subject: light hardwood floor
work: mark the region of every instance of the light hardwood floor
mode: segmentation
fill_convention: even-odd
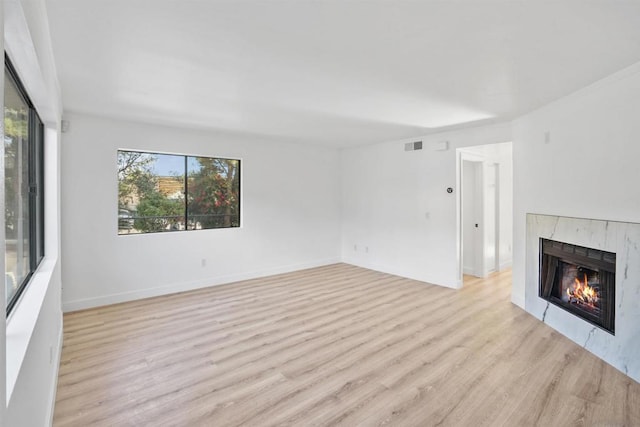
[[[342,264],[309,270],[66,314],[64,318],[64,342],[54,418],[54,426],[205,426],[268,425],[511,426],[567,426],[571,425],[640,426],[640,385],[510,303],[511,272],[498,273],[487,280],[466,278],[463,291],[452,290]]]

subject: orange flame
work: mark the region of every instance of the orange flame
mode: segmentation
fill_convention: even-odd
[[[584,282],[582,282],[577,278],[575,278],[575,282],[573,288],[567,288],[567,293],[570,302],[574,302],[578,304],[585,304],[591,307],[595,308],[598,301],[598,294],[596,290],[588,285],[587,275],[585,273],[584,278]]]

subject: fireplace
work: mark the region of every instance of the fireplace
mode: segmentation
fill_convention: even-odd
[[[615,335],[615,282],[616,254],[599,250],[541,238],[540,243],[540,273],[539,296],[553,304]]]

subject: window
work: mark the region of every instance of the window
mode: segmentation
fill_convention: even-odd
[[[118,234],[135,234],[156,232],[240,227],[240,160],[118,150]]]
[[[5,55],[4,119],[5,209],[5,277],[7,314],[12,309],[44,255],[44,155],[43,151],[44,127],[7,56]]]

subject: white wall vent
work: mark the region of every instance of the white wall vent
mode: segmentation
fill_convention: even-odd
[[[423,146],[423,145],[422,141],[417,141],[415,142],[411,142],[407,143],[406,142],[404,147],[405,151],[409,151],[422,150]]]

